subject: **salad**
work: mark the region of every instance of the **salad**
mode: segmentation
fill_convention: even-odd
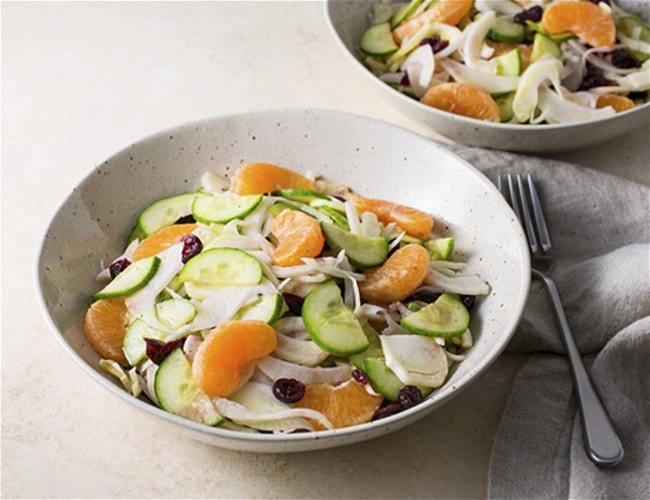
[[[345,186],[309,177],[269,163],[251,163],[239,168],[229,180],[208,172],[202,176],[199,190],[158,200],[142,210],[124,251],[97,275],[105,286],[94,294],[84,322],[85,337],[100,355],[100,367],[117,378],[134,397],[145,397],[166,411],[203,424],[250,432],[280,433],[342,428],[379,419],[413,407],[445,382],[453,363],[461,362],[474,341],[468,325],[476,297],[489,293],[489,285],[477,275],[465,272],[463,263],[454,261],[454,238],[437,234],[431,214],[391,202],[358,196]]]
[[[556,124],[602,119],[647,103],[650,86],[650,26],[635,14],[623,10],[612,0],[412,0],[406,3],[379,2],[372,4],[370,24],[361,37],[359,45],[365,65],[382,81],[408,96],[437,109],[481,120],[518,124]]]

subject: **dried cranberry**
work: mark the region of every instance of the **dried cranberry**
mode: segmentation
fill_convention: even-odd
[[[359,384],[364,385],[368,383],[369,381],[367,376],[362,370],[358,369],[355,368],[352,372],[352,376]]]
[[[430,45],[434,54],[439,52],[445,48],[449,45],[449,41],[441,39],[439,35],[434,34],[432,37],[423,39],[420,43],[420,45]]]
[[[618,68],[624,69],[637,68],[641,66],[641,63],[634,55],[623,48],[619,48],[611,51],[611,63]]]
[[[288,293],[282,293],[285,302],[291,313],[297,316],[301,315],[302,306],[304,302],[304,298],[294,294]]]
[[[178,348],[182,347],[185,339],[183,338],[168,342],[163,342],[163,341],[151,338],[144,338],[146,345],[146,355],[151,361],[159,366],[169,353]]]
[[[586,76],[580,84],[579,90],[588,90],[597,87],[601,87],[616,86],[617,83],[602,76],[598,75]]]
[[[410,301],[420,301],[430,303],[434,302],[440,297],[441,293],[435,292],[429,288],[420,288],[413,293],[408,299]]]
[[[280,378],[273,384],[273,394],[278,400],[284,403],[294,403],[303,398],[305,391],[305,385],[301,382],[295,379],[284,378]]]
[[[525,21],[538,22],[542,19],[543,13],[543,9],[540,5],[536,5],[519,13],[514,16],[514,22],[525,25]]]
[[[410,86],[410,81],[408,75],[409,74],[405,72],[401,80],[400,81],[400,85],[403,86]]]
[[[109,272],[112,279],[113,279],[127,268],[131,263],[129,260],[124,258],[125,259],[120,259],[112,263],[109,268]]]
[[[590,0],[592,4],[593,3],[596,4],[596,5],[601,2],[606,3],[604,4],[610,5],[610,0]]]
[[[420,389],[415,386],[411,385],[407,385],[399,391],[399,401],[401,405],[404,410],[408,409],[421,403],[424,399]]]
[[[372,418],[373,421],[388,417],[395,414],[399,413],[402,409],[401,404],[397,403],[391,403],[386,405],[379,408],[375,413]]]
[[[182,262],[185,263],[190,259],[200,253],[203,248],[202,242],[196,235],[192,234],[188,234],[184,236],[179,240],[183,242],[182,257]]]
[[[179,218],[174,224],[184,224],[195,223],[196,221],[194,217],[190,214]]]
[[[476,298],[475,296],[469,295],[461,295],[461,300],[463,304],[466,308],[467,310],[471,310],[474,306]]]

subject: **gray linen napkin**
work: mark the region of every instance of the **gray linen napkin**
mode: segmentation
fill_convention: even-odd
[[[552,274],[558,287],[573,334],[625,449],[625,458],[617,468],[601,469],[590,462],[584,451],[580,422],[567,360],[547,294],[539,282],[533,281],[523,318],[507,350],[534,353],[517,375],[495,439],[489,472],[489,497],[497,498],[650,498],[650,295],[649,210],[650,192],[647,187],[599,172],[552,160],[452,145],[452,150],[478,168],[493,180],[501,173],[533,173],[543,202],[557,261]]]

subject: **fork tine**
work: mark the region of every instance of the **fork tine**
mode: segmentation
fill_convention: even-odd
[[[504,184],[502,175],[498,175],[497,178],[497,188],[501,194],[506,200],[508,199],[505,184]]]
[[[540,243],[543,252],[548,253],[551,248],[551,242],[541,204],[540,200],[538,195],[531,175],[527,174],[527,180],[533,211],[539,235]]]
[[[530,214],[528,206],[528,197],[524,185],[522,176],[518,174],[516,178],[518,191],[521,203],[521,208],[523,216],[522,224],[524,225],[528,238],[530,249],[533,254],[537,254],[539,250],[539,247],[535,230]]]
[[[512,176],[511,174],[507,174],[507,180],[508,190],[510,202],[512,208],[521,224],[522,221],[522,216],[519,207],[519,203]]]

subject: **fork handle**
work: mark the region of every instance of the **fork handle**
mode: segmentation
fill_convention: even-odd
[[[533,274],[544,282],[551,299],[556,318],[560,327],[561,336],[567,351],[574,383],[574,387],[581,415],[584,443],[588,456],[596,465],[604,467],[612,467],[617,465],[623,460],[624,450],[599,396],[585,368],[571,332],[560,298],[557,288],[553,280],[539,271],[533,270]]]

